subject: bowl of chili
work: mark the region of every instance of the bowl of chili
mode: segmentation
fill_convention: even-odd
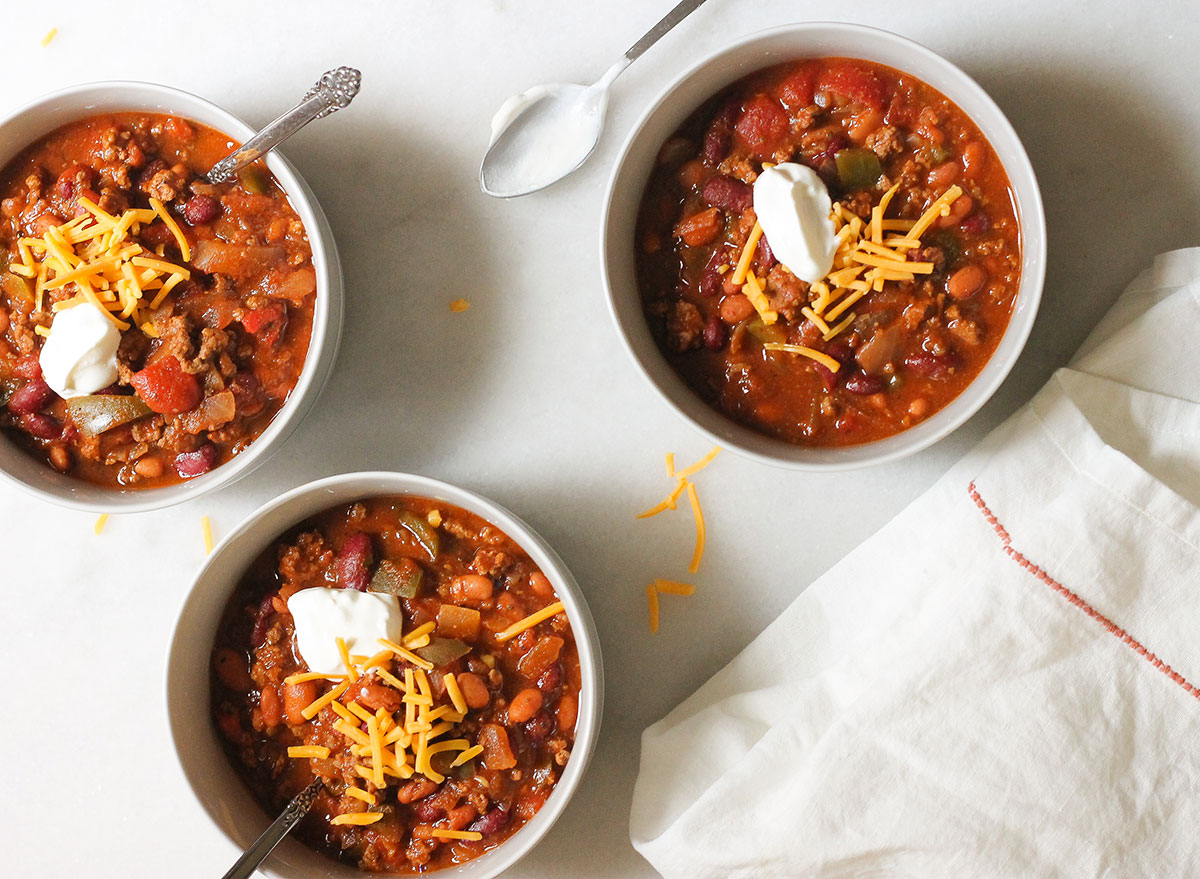
[[[663,90],[633,127],[610,179],[602,223],[601,260],[612,316],[637,367],[670,405],[714,440],[758,461],[797,469],[838,470],[894,460],[929,446],[962,424],[991,397],[1018,358],[1037,315],[1045,273],[1045,222],[1037,180],[1017,134],[991,98],[957,66],[911,40],[874,28],[838,23],[805,23],[750,35],[697,62]],[[772,168],[808,174],[829,190],[825,208],[836,249],[829,272],[802,279],[776,256],[753,207],[760,177]]]
[[[312,482],[273,500],[251,515],[214,550],[197,576],[178,617],[166,667],[166,697],[172,736],[186,778],[213,823],[240,849],[252,841],[291,796],[319,775],[327,784],[309,816],[263,867],[265,875],[281,877],[355,876],[364,871],[412,873],[438,870],[472,879],[496,876],[529,851],[557,820],[582,778],[599,732],[604,680],[595,628],[578,584],[548,544],[515,515],[477,494],[425,477],[394,473],[353,473]],[[350,626],[300,608],[305,600],[395,602],[397,630],[390,646],[340,641],[323,661],[311,626]],[[341,677],[320,663],[345,659],[355,668]]]
[[[202,177],[211,165],[254,132],[246,123],[206,99],[166,86],[135,81],[77,85],[34,100],[0,120],[0,350],[0,473],[23,489],[60,505],[99,512],[130,512],[159,508],[189,500],[244,476],[278,449],[312,407],[333,367],[342,324],[342,275],[332,231],[314,195],[290,163],[274,151],[227,184],[210,185]]]

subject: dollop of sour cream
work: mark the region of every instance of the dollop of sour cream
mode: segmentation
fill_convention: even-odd
[[[117,353],[121,338],[119,330],[97,306],[86,302],[56,313],[48,337],[42,347],[39,358],[44,380],[61,397],[67,398],[91,394],[114,383],[118,378]]]
[[[402,636],[403,617],[398,598],[394,595],[348,589],[315,587],[300,590],[288,598],[288,610],[293,616],[297,648],[311,671],[321,674],[342,674],[346,672],[336,642],[339,637],[343,639],[350,653],[371,656],[379,651],[378,639],[387,638],[398,642]]]
[[[797,277],[811,284],[823,279],[831,270],[837,245],[835,230],[831,217],[832,203],[826,186],[812,169],[797,163],[781,163],[763,171],[758,177],[753,188],[753,207],[774,256]]]

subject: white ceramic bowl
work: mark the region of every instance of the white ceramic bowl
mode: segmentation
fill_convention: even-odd
[[[266,429],[247,449],[208,473],[170,486],[137,490],[118,490],[99,486],[61,474],[25,453],[8,439],[0,436],[0,475],[37,496],[66,507],[108,513],[140,512],[182,503],[235,481],[262,463],[284,443],[311,408],[328,379],[340,339],[343,305],[343,280],[336,247],[330,227],[312,192],[292,166],[275,151],[266,156],[267,166],[283,188],[304,225],[310,242],[317,283],[311,339],[304,368],[289,398]],[[186,92],[156,84],[126,81],[82,84],[40,97],[0,119],[0,166],[8,163],[18,152],[57,127],[90,115],[121,111],[166,112],[202,123],[243,142],[255,132],[243,121],[209,101]]]
[[[964,72],[931,51],[903,37],[872,28],[842,23],[808,23],[785,26],[748,36],[697,62],[663,90],[635,125],[623,147],[608,186],[601,235],[601,262],[613,318],[636,364],[668,403],[716,442],[764,463],[806,470],[840,470],[884,462],[917,452],[948,434],[974,414],[1001,384],[1022,350],[1034,322],[1044,283],[1046,242],[1043,207],[1033,169],[1015,131],[989,96]],[[911,74],[935,87],[965,111],[987,137],[1007,171],[1015,198],[1022,235],[1021,284],[1010,323],[996,351],[980,374],[955,400],[923,422],[892,437],[860,445],[831,448],[802,447],[760,433],[736,423],[706,404],[677,374],[658,349],[645,319],[635,278],[634,232],[639,203],[661,145],[698,106],[725,86],[754,71],[789,60],[840,55],[874,61]]]
[[[417,495],[456,505],[493,523],[515,540],[551,581],[566,610],[577,645],[582,679],[575,741],[571,757],[555,789],[538,813],[503,844],[467,864],[439,871],[435,875],[463,879],[489,879],[503,872],[536,845],[557,819],[581,781],[595,745],[600,726],[603,697],[603,676],[598,639],[592,617],[578,586],[563,562],[540,536],[508,510],[472,492],[422,476],[384,472],[361,472],[326,478],[292,490],[255,511],[216,547],[195,579],[177,620],[167,662],[166,699],[172,736],[184,774],[213,823],[239,848],[246,848],[272,820],[253,799],[227,759],[210,718],[209,687],[210,656],[219,621],[229,597],[250,563],[284,532],[306,518],[337,505],[377,495]],[[263,866],[262,874],[277,879],[362,879],[362,871],[335,862],[293,839],[286,839]]]

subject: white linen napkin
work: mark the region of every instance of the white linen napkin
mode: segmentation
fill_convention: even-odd
[[[630,824],[632,844],[666,877],[1119,877],[1200,876],[1200,748],[1188,744],[1200,728],[1200,404],[1200,254],[1200,248],[1164,254],[1130,286],[1070,364],[924,495],[814,583],[732,662],[665,718],[645,731]]]

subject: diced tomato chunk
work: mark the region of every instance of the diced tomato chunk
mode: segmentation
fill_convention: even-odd
[[[816,79],[815,88],[816,92],[835,96],[845,102],[855,102],[876,110],[882,110],[887,97],[886,84],[871,71],[858,65],[846,63],[828,66]]]
[[[788,117],[778,102],[765,95],[756,95],[747,102],[743,111],[735,126],[736,131],[746,143],[751,152],[760,159],[770,159],[789,127]]]
[[[184,372],[178,358],[171,356],[164,356],[148,365],[132,376],[130,382],[138,396],[154,411],[161,414],[177,414],[191,410],[201,401],[202,389],[196,376]]]
[[[285,303],[274,299],[266,305],[247,311],[243,316],[241,322],[247,331],[253,335],[259,336],[267,345],[274,345],[281,337],[287,322],[287,307]]]
[[[710,242],[718,235],[723,227],[723,217],[721,211],[717,208],[713,207],[691,215],[682,219],[675,227],[675,233],[687,246],[701,246]]]
[[[814,64],[806,64],[788,76],[780,85],[778,89],[778,95],[783,104],[790,109],[796,110],[813,105],[814,87],[818,71],[818,66]]]

